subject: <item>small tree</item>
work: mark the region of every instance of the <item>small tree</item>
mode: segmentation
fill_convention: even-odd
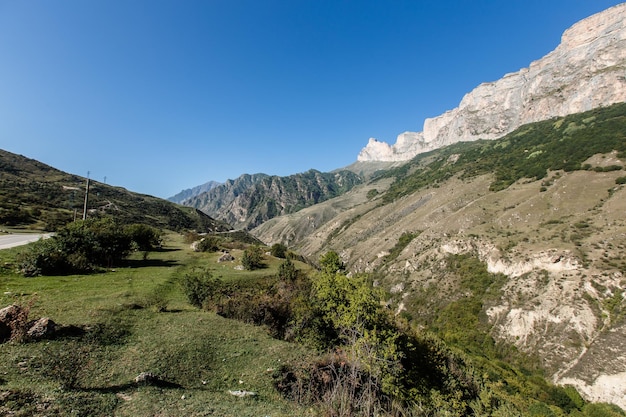
[[[283,281],[295,281],[298,275],[298,272],[295,266],[291,260],[288,259],[281,263],[278,270],[278,274],[279,278]]]
[[[323,272],[330,274],[333,274],[338,272],[344,270],[345,267],[339,256],[337,252],[333,251],[329,251],[320,257],[320,266]]]
[[[133,244],[136,246],[137,250],[144,251],[148,251],[153,250],[161,246],[161,233],[156,229],[150,226],[142,224],[132,224],[125,227],[124,231],[128,236]]]
[[[260,246],[254,246],[249,247],[245,250],[242,256],[242,264],[245,270],[253,270],[262,268],[264,266],[263,262],[263,252]]]
[[[286,256],[287,248],[284,244],[280,243],[276,243],[271,247],[270,251],[271,255],[278,258],[285,258]]]

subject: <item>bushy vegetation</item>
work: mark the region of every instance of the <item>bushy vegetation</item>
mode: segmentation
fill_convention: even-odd
[[[263,251],[261,247],[257,245],[253,245],[244,250],[242,257],[242,266],[247,270],[253,270],[263,268],[265,265],[263,259]]]
[[[251,280],[223,281],[203,272],[201,277],[186,277],[187,285],[194,288],[189,302],[226,317],[265,327],[273,337],[313,348],[321,353],[317,359],[284,364],[274,374],[276,387],[285,397],[301,404],[319,408],[324,414],[350,416],[389,415],[430,415],[477,416],[506,415],[533,416],[548,410],[555,415],[587,415],[589,407],[574,389],[552,386],[538,373],[506,364],[514,352],[494,343],[481,322],[482,301],[497,295],[502,281],[502,276],[488,273],[482,263],[470,256],[456,255],[447,259],[450,272],[461,277],[459,291],[468,295],[444,305],[430,320],[431,331],[418,331],[406,321],[393,315],[385,306],[387,295],[364,275],[346,276],[338,253],[330,251],[320,258],[320,271],[311,277],[296,269],[289,259],[279,266],[277,274]]]
[[[103,218],[94,220],[78,221],[63,227],[51,238],[39,241],[29,246],[28,250],[21,255],[19,261],[19,267],[24,276],[51,275],[58,275],[74,273],[85,273],[92,272],[100,267],[110,267],[119,265],[122,260],[131,253],[132,248],[144,251],[155,250],[160,244],[160,231],[145,225],[134,225],[124,226],[110,218]]]
[[[494,174],[495,178],[490,189],[496,191],[504,189],[520,179],[525,178],[538,180],[544,178],[549,170],[573,171],[592,168],[582,164],[593,155],[618,151],[623,155],[626,150],[626,142],[624,134],[626,127],[626,104],[616,104],[607,108],[596,109],[588,112],[526,125],[498,140],[484,140],[455,144],[442,149],[419,155],[406,165],[389,171],[384,175],[397,178],[383,197],[385,204],[424,187],[433,186],[456,175],[466,178],[484,174]],[[601,172],[622,169],[621,165],[592,169]],[[454,163],[450,158],[453,154],[459,156]]]

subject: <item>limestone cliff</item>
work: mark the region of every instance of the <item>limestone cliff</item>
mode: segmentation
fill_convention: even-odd
[[[439,116],[425,120],[423,132],[406,132],[399,135],[395,144],[391,145],[372,138],[358,156],[358,161],[406,161],[418,154],[461,141],[499,138],[525,124],[571,114],[626,101],[626,2],[580,21],[565,31],[558,47],[549,54],[517,72],[508,74],[499,80],[482,84],[464,96],[458,107]]]

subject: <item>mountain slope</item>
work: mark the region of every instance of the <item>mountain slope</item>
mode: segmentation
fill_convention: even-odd
[[[508,74],[497,81],[482,84],[464,96],[458,107],[434,118],[425,120],[423,132],[406,132],[398,136],[397,141],[393,146],[371,139],[358,156],[358,161],[405,161],[420,153],[461,141],[499,138],[524,124],[577,113],[626,101],[626,2],[580,21],[564,32],[560,45],[549,54],[517,72]]]
[[[35,160],[0,149],[0,224],[11,226],[27,226],[51,230],[71,221],[76,217],[81,218],[83,213],[86,179],[70,174],[65,173]],[[88,215],[92,217],[107,213],[126,223],[144,223],[149,225],[173,230],[194,229],[205,232],[210,230],[225,231],[231,229],[228,225],[213,219],[198,210],[178,205],[155,197],[134,193],[120,187],[115,187],[91,180],[88,204]]]
[[[339,253],[351,272],[370,272],[392,293],[391,306],[418,326],[430,328],[452,344],[460,342],[458,330],[448,328],[452,317],[474,316],[480,327],[464,332],[488,335],[500,349],[510,346],[533,357],[557,383],[574,385],[589,399],[613,402],[625,408],[626,385],[626,306],[623,289],[626,285],[626,190],[622,184],[626,181],[626,104],[525,126],[499,140],[461,143],[422,155],[343,196],[299,212],[271,220],[251,232],[267,243],[286,242],[313,261],[330,249]],[[489,293],[476,293],[473,268],[461,266],[466,273],[452,273],[455,265],[464,265],[463,256],[477,260],[495,275]],[[471,344],[463,342],[460,346],[469,349]]]
[[[206,192],[222,184],[215,181],[210,181],[204,184],[188,189],[186,189],[167,199],[169,201],[180,204],[185,200]]]
[[[231,180],[205,193],[186,200],[184,204],[199,209],[211,216],[233,225],[238,228],[250,229],[276,216],[295,212],[303,208],[337,196],[349,190],[363,181],[358,175],[350,171],[340,171],[332,173],[324,173],[314,170],[310,170],[306,172],[284,177],[270,176],[263,174],[243,175],[235,180]]]

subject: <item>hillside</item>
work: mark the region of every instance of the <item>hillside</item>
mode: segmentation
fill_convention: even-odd
[[[474,331],[476,340],[492,341],[498,349],[516,349],[531,356],[556,383],[575,385],[588,399],[612,402],[625,408],[626,381],[624,277],[626,273],[626,223],[623,216],[626,205],[624,164],[626,160],[626,103],[584,113],[523,126],[499,140],[461,143],[420,155],[400,168],[392,169],[344,195],[293,214],[272,219],[251,232],[265,243],[284,242],[314,261],[329,249],[337,251],[351,272],[371,272],[391,294],[390,306],[414,325],[434,330],[450,343],[482,355],[490,349],[466,338]],[[473,260],[484,266],[491,275],[479,274]],[[475,317],[473,326],[457,322],[462,317]],[[488,292],[476,283],[489,282]]]
[[[0,150],[0,225],[25,227],[52,230],[77,218],[82,218],[84,203],[86,179],[81,177],[63,172],[37,161],[2,150]],[[152,226],[174,230],[194,229],[202,232],[211,230],[224,231],[231,229],[228,225],[213,219],[199,211],[188,207],[182,207],[159,198],[132,192],[120,187],[115,187],[91,180],[88,204],[88,216],[92,217],[107,214],[111,215],[125,223],[144,223]]]
[[[234,180],[229,180],[225,183],[197,196],[185,200],[183,204],[196,208],[217,219],[232,225],[237,228],[251,229],[270,219],[280,215],[292,213],[304,208],[343,194],[362,181],[358,175],[351,171],[344,170],[331,173],[324,173],[314,170],[310,170],[306,172],[283,177],[260,174],[249,175],[245,174]]]

